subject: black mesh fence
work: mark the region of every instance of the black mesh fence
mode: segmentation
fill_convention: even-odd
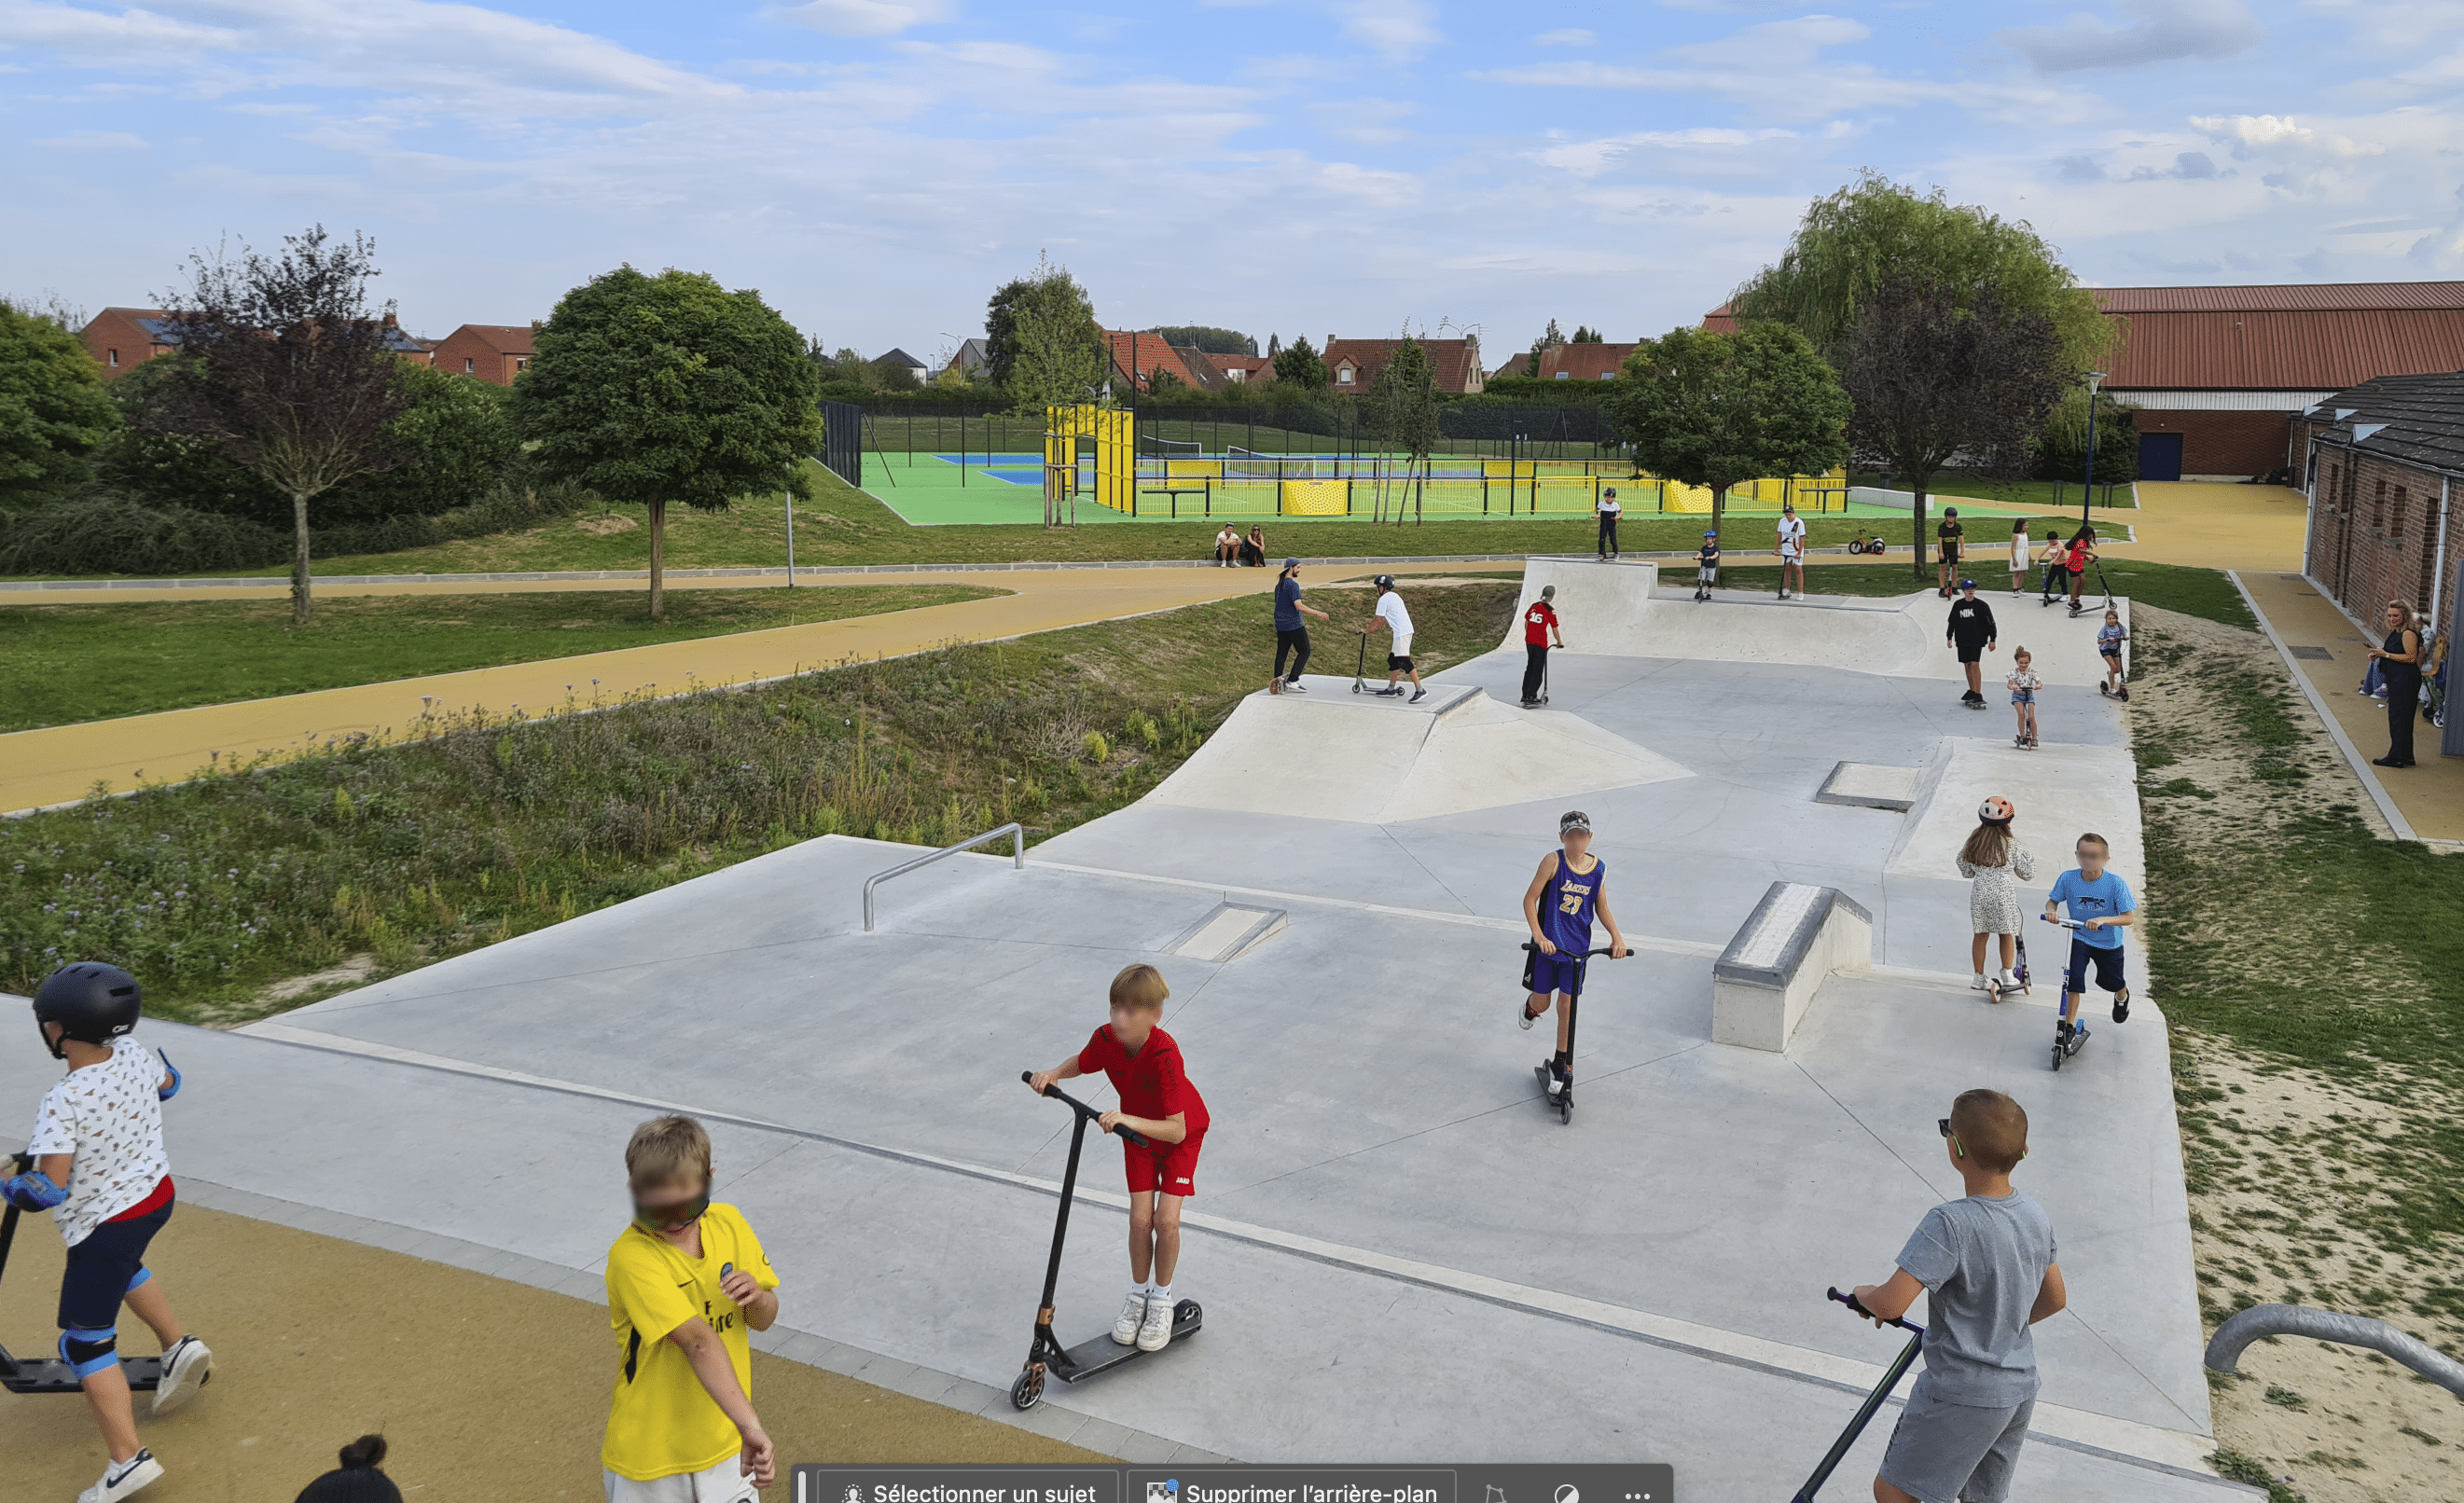
[[[1389,451],[1367,403],[1349,398],[1314,403],[1203,406],[1156,404],[1135,407],[1138,447],[1141,455],[1355,455]],[[1520,406],[1471,401],[1440,404],[1436,454],[1527,459],[1605,459],[1623,453],[1610,416],[1597,407]],[[865,404],[875,441],[883,450],[974,455],[990,464],[1001,454],[1042,455],[1045,424],[1040,416],[1020,414],[990,401],[923,403],[904,401]]]
[[[825,402],[823,407],[825,425],[825,449],[822,458],[825,467],[850,486],[862,487],[862,432],[865,414],[861,405],[840,402]]]

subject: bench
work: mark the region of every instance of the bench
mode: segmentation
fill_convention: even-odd
[[[1712,1039],[1723,1044],[1783,1052],[1824,979],[1835,970],[1869,969],[1873,953],[1872,917],[1867,908],[1835,888],[1775,881],[1714,965]]]

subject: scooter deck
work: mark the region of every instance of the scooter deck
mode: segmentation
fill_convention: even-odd
[[[31,1395],[78,1393],[82,1386],[68,1363],[57,1359],[11,1359],[0,1348],[0,1387],[12,1394]],[[163,1375],[160,1357],[122,1359],[121,1366],[131,1390],[149,1391],[158,1389]]]
[[[1545,1110],[1553,1110],[1560,1116],[1561,1123],[1570,1123],[1572,1112],[1572,1095],[1571,1080],[1558,1092],[1550,1092],[1551,1075],[1548,1065],[1536,1065],[1534,1069],[1541,1092]]]
[[[1118,1344],[1107,1333],[1065,1350],[1064,1361],[1048,1362],[1047,1369],[1054,1377],[1073,1383],[1089,1379],[1138,1358],[1150,1355],[1134,1345]],[[1172,1341],[1176,1343],[1197,1334],[1203,1325],[1202,1310],[1196,1300],[1180,1300],[1176,1303]]]

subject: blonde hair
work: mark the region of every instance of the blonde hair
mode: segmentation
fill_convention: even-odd
[[[1116,1007],[1127,1006],[1159,1013],[1170,994],[1168,986],[1157,969],[1149,964],[1140,963],[1127,967],[1114,977],[1110,989],[1110,1004]]]
[[[2008,1174],[2027,1154],[2028,1116],[2013,1099],[1999,1091],[1979,1088],[1963,1092],[1955,1100],[1950,1116],[1952,1131],[1965,1152],[1986,1169]]]
[[[2021,645],[2014,648],[2013,659],[2014,663],[2023,658],[2033,662],[2033,655],[2027,647]]]
[[[637,1126],[627,1144],[625,1155],[629,1186],[636,1192],[672,1186],[698,1177],[707,1187],[712,1176],[712,1144],[704,1127],[693,1118],[674,1115],[653,1119]]]
[[[2396,610],[2400,615],[2399,630],[2417,630],[2419,625],[2419,618],[2409,604],[2400,599],[2391,599],[2387,602],[2387,608]]]
[[[1959,857],[1960,860],[1978,867],[1994,867],[2008,864],[2011,850],[2014,842],[2009,821],[1981,821],[1963,845]]]

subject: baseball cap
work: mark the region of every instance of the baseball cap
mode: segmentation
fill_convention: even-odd
[[[1296,556],[1288,556],[1284,560],[1283,567],[1287,571],[1300,566],[1301,560]]]
[[[1541,596],[1544,599],[1552,599],[1556,590],[1556,586],[1552,584],[1543,585]]]
[[[1579,810],[1568,812],[1561,817],[1559,826],[1561,835],[1577,831],[1591,833],[1592,826],[1587,814]]]
[[[1703,535],[1706,538],[1715,538],[1718,534],[1715,529],[1711,531],[1706,531]]]
[[[1976,588],[1975,582],[1969,578],[1963,578],[1958,585],[1963,590],[1972,590]]]

